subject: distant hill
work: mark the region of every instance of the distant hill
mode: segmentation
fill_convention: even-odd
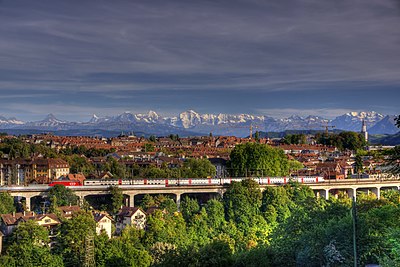
[[[372,144],[391,145],[400,145],[400,132],[397,133],[392,135],[385,135],[371,136],[370,139],[370,143]]]

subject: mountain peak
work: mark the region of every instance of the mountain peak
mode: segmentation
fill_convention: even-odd
[[[64,123],[65,121],[60,120],[56,118],[54,114],[50,113],[41,121],[44,122],[60,123]]]
[[[45,118],[44,120],[51,120],[56,119],[55,115],[51,113],[49,113]]]
[[[149,118],[158,119],[159,117],[159,116],[155,111],[149,110],[148,115]]]
[[[89,121],[89,123],[95,123],[99,121],[99,117],[95,114],[94,113]]]

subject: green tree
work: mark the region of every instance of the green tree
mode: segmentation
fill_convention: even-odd
[[[197,159],[189,158],[184,162],[183,167],[181,171],[182,172],[184,177],[199,178],[211,177],[215,176],[216,172],[216,168],[215,167],[209,160],[205,159]]]
[[[336,134],[329,134],[328,136],[320,134],[317,134],[316,137],[317,142],[321,144],[334,146],[338,148],[340,150],[350,150],[355,151],[364,149],[364,148],[367,144],[362,134],[354,132],[347,131]]]
[[[125,178],[126,176],[126,169],[125,165],[118,162],[114,157],[110,156],[107,158],[107,162],[102,166],[103,171],[108,171],[118,178]]]
[[[288,175],[289,171],[289,162],[283,150],[271,147],[267,145],[255,143],[247,143],[238,145],[233,149],[230,155],[230,160],[228,164],[229,167],[233,176],[244,176],[248,175],[253,176],[281,176]]]
[[[121,207],[122,206],[123,206],[124,197],[122,189],[121,189],[116,186],[110,186],[109,190],[111,195],[111,202],[110,209],[114,215],[115,214],[116,214]]]
[[[214,241],[200,248],[198,254],[198,266],[207,267],[227,267],[232,266],[233,262],[233,251],[229,244],[223,240],[214,240]]]
[[[180,206],[180,210],[184,219],[187,222],[191,221],[192,217],[199,212],[200,208],[200,207],[196,199],[192,199],[186,196],[181,202]]]
[[[155,150],[155,148],[153,144],[149,143],[145,143],[143,146],[143,151],[146,152],[154,152]]]
[[[282,142],[285,144],[306,144],[307,142],[307,138],[305,134],[288,134],[283,138]]]
[[[57,244],[59,252],[63,255],[65,266],[82,266],[82,259],[85,254],[85,239],[91,236],[95,237],[96,233],[95,231],[96,225],[93,216],[90,212],[80,211],[82,212],[74,213],[72,218],[63,222],[60,228],[60,233],[57,237]]]
[[[57,184],[50,189],[48,193],[48,196],[50,200],[51,201],[56,203],[53,203],[57,206],[77,205],[79,201],[79,197],[75,195],[75,194],[71,189],[66,187],[63,185]]]
[[[361,156],[357,154],[355,158],[355,172],[359,174],[363,172],[363,161]]]
[[[251,179],[247,179],[240,182],[233,182],[229,187],[223,197],[225,212],[227,219],[235,222],[240,230],[244,231],[246,235],[249,231],[249,230],[253,225],[255,219],[260,213],[260,209],[262,202],[262,194],[260,189],[258,183]]]
[[[220,201],[215,199],[211,199],[206,203],[205,208],[206,211],[208,216],[207,217],[207,223],[211,229],[215,232],[220,232],[223,227],[226,223],[225,219],[224,204]]]
[[[63,266],[62,258],[56,255],[52,255],[48,245],[50,241],[48,231],[43,227],[39,225],[33,220],[19,223],[12,236],[12,244],[7,248],[8,262],[9,265],[4,266],[12,266],[12,262],[16,266],[26,266],[30,267],[43,266],[50,266],[52,267]]]
[[[88,161],[87,158],[77,155],[73,155],[71,156],[67,156],[66,159],[70,166],[70,172],[73,173],[83,173],[84,175],[88,175],[94,172],[95,170],[93,164]]]
[[[10,194],[5,192],[1,192],[0,195],[0,214],[4,214],[11,213],[16,211],[16,209],[14,205],[14,199]]]
[[[259,131],[256,131],[255,133],[255,137],[254,138],[256,142],[259,142],[260,140],[260,135]]]

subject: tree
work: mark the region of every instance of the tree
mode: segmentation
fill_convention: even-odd
[[[289,171],[289,162],[283,150],[271,147],[265,144],[251,143],[237,145],[230,154],[230,160],[228,165],[233,176],[272,176],[281,176],[288,175]]]
[[[206,203],[205,208],[206,211],[208,216],[207,217],[207,223],[211,229],[215,232],[219,232],[223,227],[226,222],[225,219],[224,204],[220,201],[215,199],[211,199]]]
[[[121,189],[116,186],[110,186],[109,190],[111,195],[111,201],[112,201],[110,209],[114,215],[115,214],[116,214],[123,204],[124,198],[123,192],[122,189]]]
[[[259,142],[260,140],[260,135],[259,131],[256,131],[255,133],[255,137],[254,137],[256,142]]]
[[[143,151],[146,152],[151,152],[155,151],[155,148],[153,144],[149,143],[145,143],[143,146]]]
[[[233,260],[233,251],[229,244],[223,240],[216,240],[204,246],[199,249],[198,258],[198,266],[209,267],[225,267],[232,266]]]
[[[200,208],[200,207],[196,199],[192,199],[186,196],[182,201],[180,205],[180,210],[185,221],[187,222],[191,221],[192,217],[199,212]]]
[[[358,153],[355,158],[355,171],[358,175],[359,174],[363,172],[363,162],[362,158]]]
[[[122,178],[126,177],[126,169],[125,165],[118,162],[114,157],[110,156],[107,158],[107,162],[102,167],[103,171],[108,171],[117,177]]]
[[[0,195],[0,214],[5,214],[15,212],[16,209],[14,205],[14,199],[10,194],[5,192],[1,192]]]
[[[183,167],[181,171],[184,177],[197,178],[214,177],[216,173],[216,167],[207,159],[197,159],[189,158],[184,162]]]
[[[362,134],[355,132],[347,131],[336,134],[329,134],[329,136],[324,135],[320,134],[317,134],[316,137],[317,142],[321,144],[334,146],[338,148],[340,150],[350,150],[355,151],[364,149],[364,148],[367,144]]]
[[[52,255],[48,245],[50,241],[48,231],[43,227],[39,225],[33,220],[19,223],[12,236],[12,244],[7,248],[8,264],[4,266],[12,266],[12,262],[17,266],[26,266],[30,267],[43,266],[50,266],[52,267],[63,266],[62,258],[56,255]]]
[[[75,194],[71,189],[64,186],[65,185],[57,184],[50,189],[48,195],[50,201],[55,202],[54,204],[57,206],[78,205],[79,197],[75,195]]]
[[[77,155],[74,155],[70,156],[66,156],[66,160],[67,160],[70,166],[70,172],[73,173],[82,173],[85,175],[87,175],[94,172],[95,169],[92,163],[91,163],[84,157]]]
[[[285,144],[306,144],[307,140],[307,138],[305,134],[289,134],[285,136],[282,141]]]
[[[251,179],[247,179],[240,182],[233,182],[229,187],[223,197],[224,204],[225,208],[225,212],[228,221],[230,220],[234,221],[241,230],[247,233],[250,227],[252,227],[255,217],[260,214],[260,209],[262,202],[262,194],[259,187],[258,183]]]
[[[57,237],[57,244],[59,252],[63,255],[65,266],[81,266],[82,262],[81,263],[82,259],[85,254],[85,239],[91,236],[94,237],[96,234],[95,230],[96,226],[93,216],[90,212],[80,211],[81,212],[74,213],[72,218],[63,222],[60,228],[60,233]]]

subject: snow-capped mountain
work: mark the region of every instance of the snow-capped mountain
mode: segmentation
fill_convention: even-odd
[[[397,128],[395,124],[396,124],[395,120],[396,116],[390,115],[388,115],[378,122],[372,127],[368,130],[370,134],[394,134],[398,132],[399,132],[399,128]]]
[[[193,128],[199,125],[204,125],[213,126],[235,124],[258,123],[264,123],[266,116],[257,116],[246,114],[233,115],[231,114],[200,114],[192,110],[188,110],[179,114],[177,117],[167,118],[166,117],[164,121],[174,126],[186,128]]]
[[[389,134],[398,132],[399,129],[395,126],[394,120],[395,116],[385,116],[374,111],[366,112],[350,112],[331,120],[316,116],[311,116],[303,117],[296,115],[291,116],[287,118],[278,119],[267,116],[259,116],[247,114],[202,114],[192,110],[187,110],[174,117],[164,117],[158,114],[154,111],[149,111],[148,113],[138,114],[127,112],[114,116],[100,117],[94,114],[88,122],[70,122],[58,119],[52,114],[47,115],[45,119],[38,121],[25,123],[14,118],[5,118],[0,116],[0,127],[4,129],[34,129],[46,131],[63,130],[72,130],[97,129],[113,131],[131,131],[162,135],[173,133],[177,133],[181,135],[198,134],[208,134],[211,132],[216,135],[227,135],[248,136],[251,125],[254,133],[256,131],[279,132],[289,130],[323,130],[325,125],[334,125],[336,129],[343,130],[347,130],[359,132],[361,130],[362,120],[366,122],[368,130],[371,134]]]
[[[0,116],[0,127],[5,128],[7,128],[11,126],[19,125],[23,125],[24,123],[24,122],[17,119],[13,117],[9,118],[3,117],[5,116]]]
[[[44,119],[40,121],[30,122],[25,123],[24,126],[27,127],[31,126],[34,127],[57,127],[61,125],[66,125],[70,122],[57,119],[54,115],[50,113]]]
[[[360,131],[362,126],[363,119],[366,123],[368,128],[372,127],[373,126],[384,118],[384,115],[378,113],[373,111],[370,112],[351,112],[335,118],[335,119],[331,121],[331,124],[335,126],[337,130],[338,129],[354,131]]]

